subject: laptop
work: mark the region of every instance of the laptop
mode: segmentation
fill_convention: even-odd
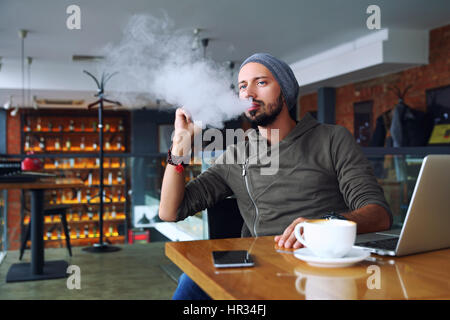
[[[450,248],[450,155],[429,155],[424,158],[412,196],[403,226],[400,230],[390,230],[385,232],[381,232],[358,235],[354,245],[361,248],[367,249],[373,253],[380,255],[401,256],[446,248]]]

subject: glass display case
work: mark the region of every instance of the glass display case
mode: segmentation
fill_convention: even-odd
[[[131,184],[132,194],[131,198],[132,206],[132,224],[134,228],[146,228],[151,227],[155,229],[167,238],[173,241],[196,240],[207,239],[207,230],[205,222],[205,213],[202,211],[180,222],[164,222],[160,220],[158,214],[162,181],[164,172],[166,165],[166,154],[159,154],[161,155],[149,156],[132,157],[128,159],[129,163],[130,176],[132,177]],[[202,170],[202,163],[200,157],[193,157],[189,166],[185,167],[185,182],[187,183],[199,175]],[[144,219],[146,223],[142,223]]]

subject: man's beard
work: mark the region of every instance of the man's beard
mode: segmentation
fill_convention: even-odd
[[[276,102],[271,104],[267,105],[267,112],[263,113],[259,115],[254,118],[249,117],[245,112],[244,115],[251,124],[254,125],[258,126],[265,127],[273,123],[281,112],[283,105],[283,97],[281,92]],[[261,101],[260,104],[264,104]],[[259,101],[253,100],[257,102]]]

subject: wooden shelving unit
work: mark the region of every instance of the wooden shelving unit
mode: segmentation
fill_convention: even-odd
[[[67,212],[67,219],[72,246],[89,246],[99,240],[99,197],[95,197],[99,192],[99,159],[90,155],[98,155],[99,150],[98,139],[97,112],[68,110],[54,111],[40,110],[23,113],[21,121],[21,149],[23,154],[31,153],[50,156],[44,158],[44,172],[49,172],[68,177],[77,177],[84,181],[85,187],[76,190],[71,188],[56,190],[46,190],[45,194],[46,202],[45,207],[59,206],[65,204],[71,207]],[[104,112],[104,150],[105,154],[104,169],[104,213],[103,217],[105,241],[113,244],[124,243],[129,223],[129,203],[127,196],[129,183],[127,179],[125,158],[108,156],[108,153],[118,154],[128,152],[129,113],[120,111],[118,112]],[[59,215],[51,217],[45,217],[44,224],[44,239],[46,247],[65,247],[65,238]],[[24,209],[23,214],[23,227],[27,226],[30,219],[28,210]],[[91,157],[74,157],[73,154],[86,154]],[[24,193],[24,205],[29,207],[29,201]]]

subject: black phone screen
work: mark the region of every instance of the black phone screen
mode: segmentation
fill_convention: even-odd
[[[214,266],[218,268],[223,267],[244,267],[253,266],[254,262],[251,256],[247,251],[243,250],[234,250],[232,251],[213,251],[212,254],[213,258]]]

